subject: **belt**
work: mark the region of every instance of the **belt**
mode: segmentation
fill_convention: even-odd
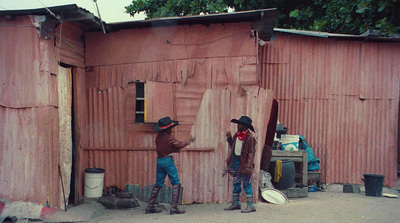
[[[173,156],[171,155],[165,155],[167,156],[157,157],[160,158],[173,158]]]

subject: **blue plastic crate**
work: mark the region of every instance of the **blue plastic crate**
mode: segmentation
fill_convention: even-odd
[[[317,191],[317,187],[315,186],[309,186],[308,188],[308,192],[316,192]]]

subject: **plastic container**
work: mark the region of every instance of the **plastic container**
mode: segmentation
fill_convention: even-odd
[[[85,181],[84,196],[88,198],[98,198],[102,196],[103,192],[104,178],[105,174],[105,170],[100,168],[88,168],[84,170],[85,174]]]
[[[370,174],[363,174],[364,176],[365,177],[361,179],[364,181],[365,185],[366,196],[369,196],[382,197],[382,192],[384,177],[384,175]]]
[[[316,192],[317,191],[317,187],[315,186],[309,186],[308,188],[308,192]]]
[[[282,147],[281,145],[281,150],[292,151],[298,151],[300,138],[299,135],[282,135],[281,137],[281,141]]]
[[[286,134],[288,130],[288,128],[282,124],[277,124],[276,132],[277,138],[281,138],[281,135]]]
[[[278,182],[275,182],[275,173],[276,161],[271,161],[269,169],[269,173],[271,174],[272,179],[272,183],[276,189],[286,189],[292,187],[294,183],[295,177],[295,166],[293,161],[291,160],[282,160],[282,174]]]

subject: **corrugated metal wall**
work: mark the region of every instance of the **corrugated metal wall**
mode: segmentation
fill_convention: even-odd
[[[41,16],[17,16],[12,19],[0,18],[0,49],[0,128],[0,197],[5,200],[14,201],[27,201],[59,207],[62,202],[62,193],[58,168],[60,162],[59,122],[57,76],[58,72],[58,59],[65,64],[83,67],[83,41],[80,37],[79,47],[74,49],[81,52],[81,57],[79,61],[73,58],[65,59],[67,54],[66,44],[62,47],[55,46],[54,35],[50,41],[38,37],[38,21],[43,21]],[[65,22],[61,32],[63,37],[66,32],[78,36],[83,34],[76,34],[79,30]],[[63,42],[69,39],[67,35],[63,38]]]
[[[84,50],[83,31],[79,28],[69,23],[64,22],[57,25],[55,30],[55,34],[54,36],[56,45],[55,52],[59,61],[69,65],[84,68],[85,66]]]
[[[174,103],[176,108],[176,116],[181,124],[175,129],[177,138],[184,139],[196,132],[197,139],[194,147],[175,157],[184,189],[183,201],[187,203],[195,202],[224,202],[232,198],[227,193],[230,189],[227,179],[221,178],[227,147],[225,143],[224,135],[227,130],[235,131],[235,126],[230,124],[230,119],[246,114],[253,115],[255,126],[259,125],[256,132],[260,134],[259,151],[263,148],[273,95],[259,90],[247,99],[252,101],[246,103],[246,91],[250,90],[250,86],[238,93],[239,89],[230,85],[228,79],[223,80],[227,89],[228,95],[217,92],[211,95],[204,95],[207,85],[212,86],[212,74],[202,73],[205,67],[216,66],[215,60],[207,59],[201,65],[197,65],[193,72],[192,76],[187,78],[185,84],[179,81],[175,84],[176,98]],[[87,160],[87,165],[82,168],[94,167],[106,169],[105,186],[117,186],[124,190],[126,184],[146,186],[155,184],[156,156],[154,142],[156,134],[152,128],[153,124],[134,124],[134,88],[129,84],[125,87],[110,87],[106,89],[89,88],[89,104],[88,145],[85,149],[83,160]],[[235,66],[239,75],[239,69],[247,59],[223,59],[218,67]],[[130,66],[120,67],[119,72],[126,68],[125,73],[129,70],[138,71]],[[101,73],[102,68],[95,68],[95,76]],[[110,74],[107,78],[113,78],[115,74],[112,68]],[[214,86],[210,89],[225,89],[225,87]],[[240,96],[231,96],[231,90]],[[220,75],[226,77],[225,70]],[[136,80],[134,76],[127,80]],[[201,117],[206,114],[213,117]],[[208,128],[209,132],[200,128]],[[199,128],[195,131],[192,126]],[[235,100],[241,100],[240,104]],[[130,75],[136,74],[132,71]]]
[[[12,20],[0,18],[0,32],[1,46],[0,59],[1,63],[0,70],[0,175],[0,197],[5,200],[16,201],[30,201],[44,204],[48,203],[54,206],[60,205],[60,181],[57,167],[59,159],[58,120],[58,113],[57,106],[58,100],[56,76],[51,74],[58,65],[48,50],[53,48],[52,42],[40,38],[29,17],[17,17]]]
[[[400,43],[377,43],[328,39],[286,34],[277,34],[273,40],[260,49],[261,71],[261,86],[273,90],[279,102],[279,121],[289,127],[289,134],[299,134],[303,135],[321,161],[323,180],[329,183],[353,183],[364,184],[361,180],[364,173],[372,173],[385,175],[384,184],[396,188],[397,150],[397,130],[399,101]]]
[[[88,138],[88,95],[87,91],[86,86],[85,70],[81,68],[75,67],[73,70],[73,86],[74,94],[73,92],[74,110],[74,129],[73,133],[76,152],[74,158],[76,162],[74,164],[75,170],[75,174],[74,178],[75,182],[74,188],[75,192],[74,202],[82,196],[83,192],[80,187],[84,179],[84,172],[78,171],[82,166],[86,166],[86,162],[83,158],[84,154],[81,148],[83,147],[87,147],[87,140],[80,140]]]
[[[185,151],[174,156],[183,186],[183,203],[202,202],[225,202],[231,199],[231,187],[228,178],[221,178],[227,147],[224,137],[226,130],[236,131],[235,125],[229,120],[247,114],[253,117],[256,132],[259,137],[259,153],[263,146],[273,97],[272,93],[258,88],[257,75],[256,47],[250,35],[250,23],[232,24],[203,26],[199,25],[162,27],[136,30],[124,30],[106,35],[99,33],[88,33],[86,37],[86,62],[90,66],[86,73],[86,84],[88,92],[88,138],[82,140],[84,154],[81,158],[86,162],[80,171],[90,167],[106,168],[105,187],[117,186],[124,190],[126,185],[141,185],[145,194],[149,185],[155,184],[156,156],[154,141],[157,133],[152,130],[153,124],[140,124],[134,123],[135,100],[134,81],[155,81],[173,84],[174,98],[169,102],[174,104],[174,118],[180,121],[180,125],[174,129],[177,138],[181,140],[187,139],[191,133],[196,133],[196,142]],[[153,101],[162,100],[160,95],[154,95]]]

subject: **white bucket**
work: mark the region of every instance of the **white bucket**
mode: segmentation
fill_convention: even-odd
[[[98,198],[102,196],[104,181],[105,171],[104,169],[96,168],[89,168],[85,169],[85,184],[84,193],[85,197],[90,198]]]
[[[281,135],[282,150],[291,151],[298,151],[299,143],[299,139],[300,141],[299,135]]]

